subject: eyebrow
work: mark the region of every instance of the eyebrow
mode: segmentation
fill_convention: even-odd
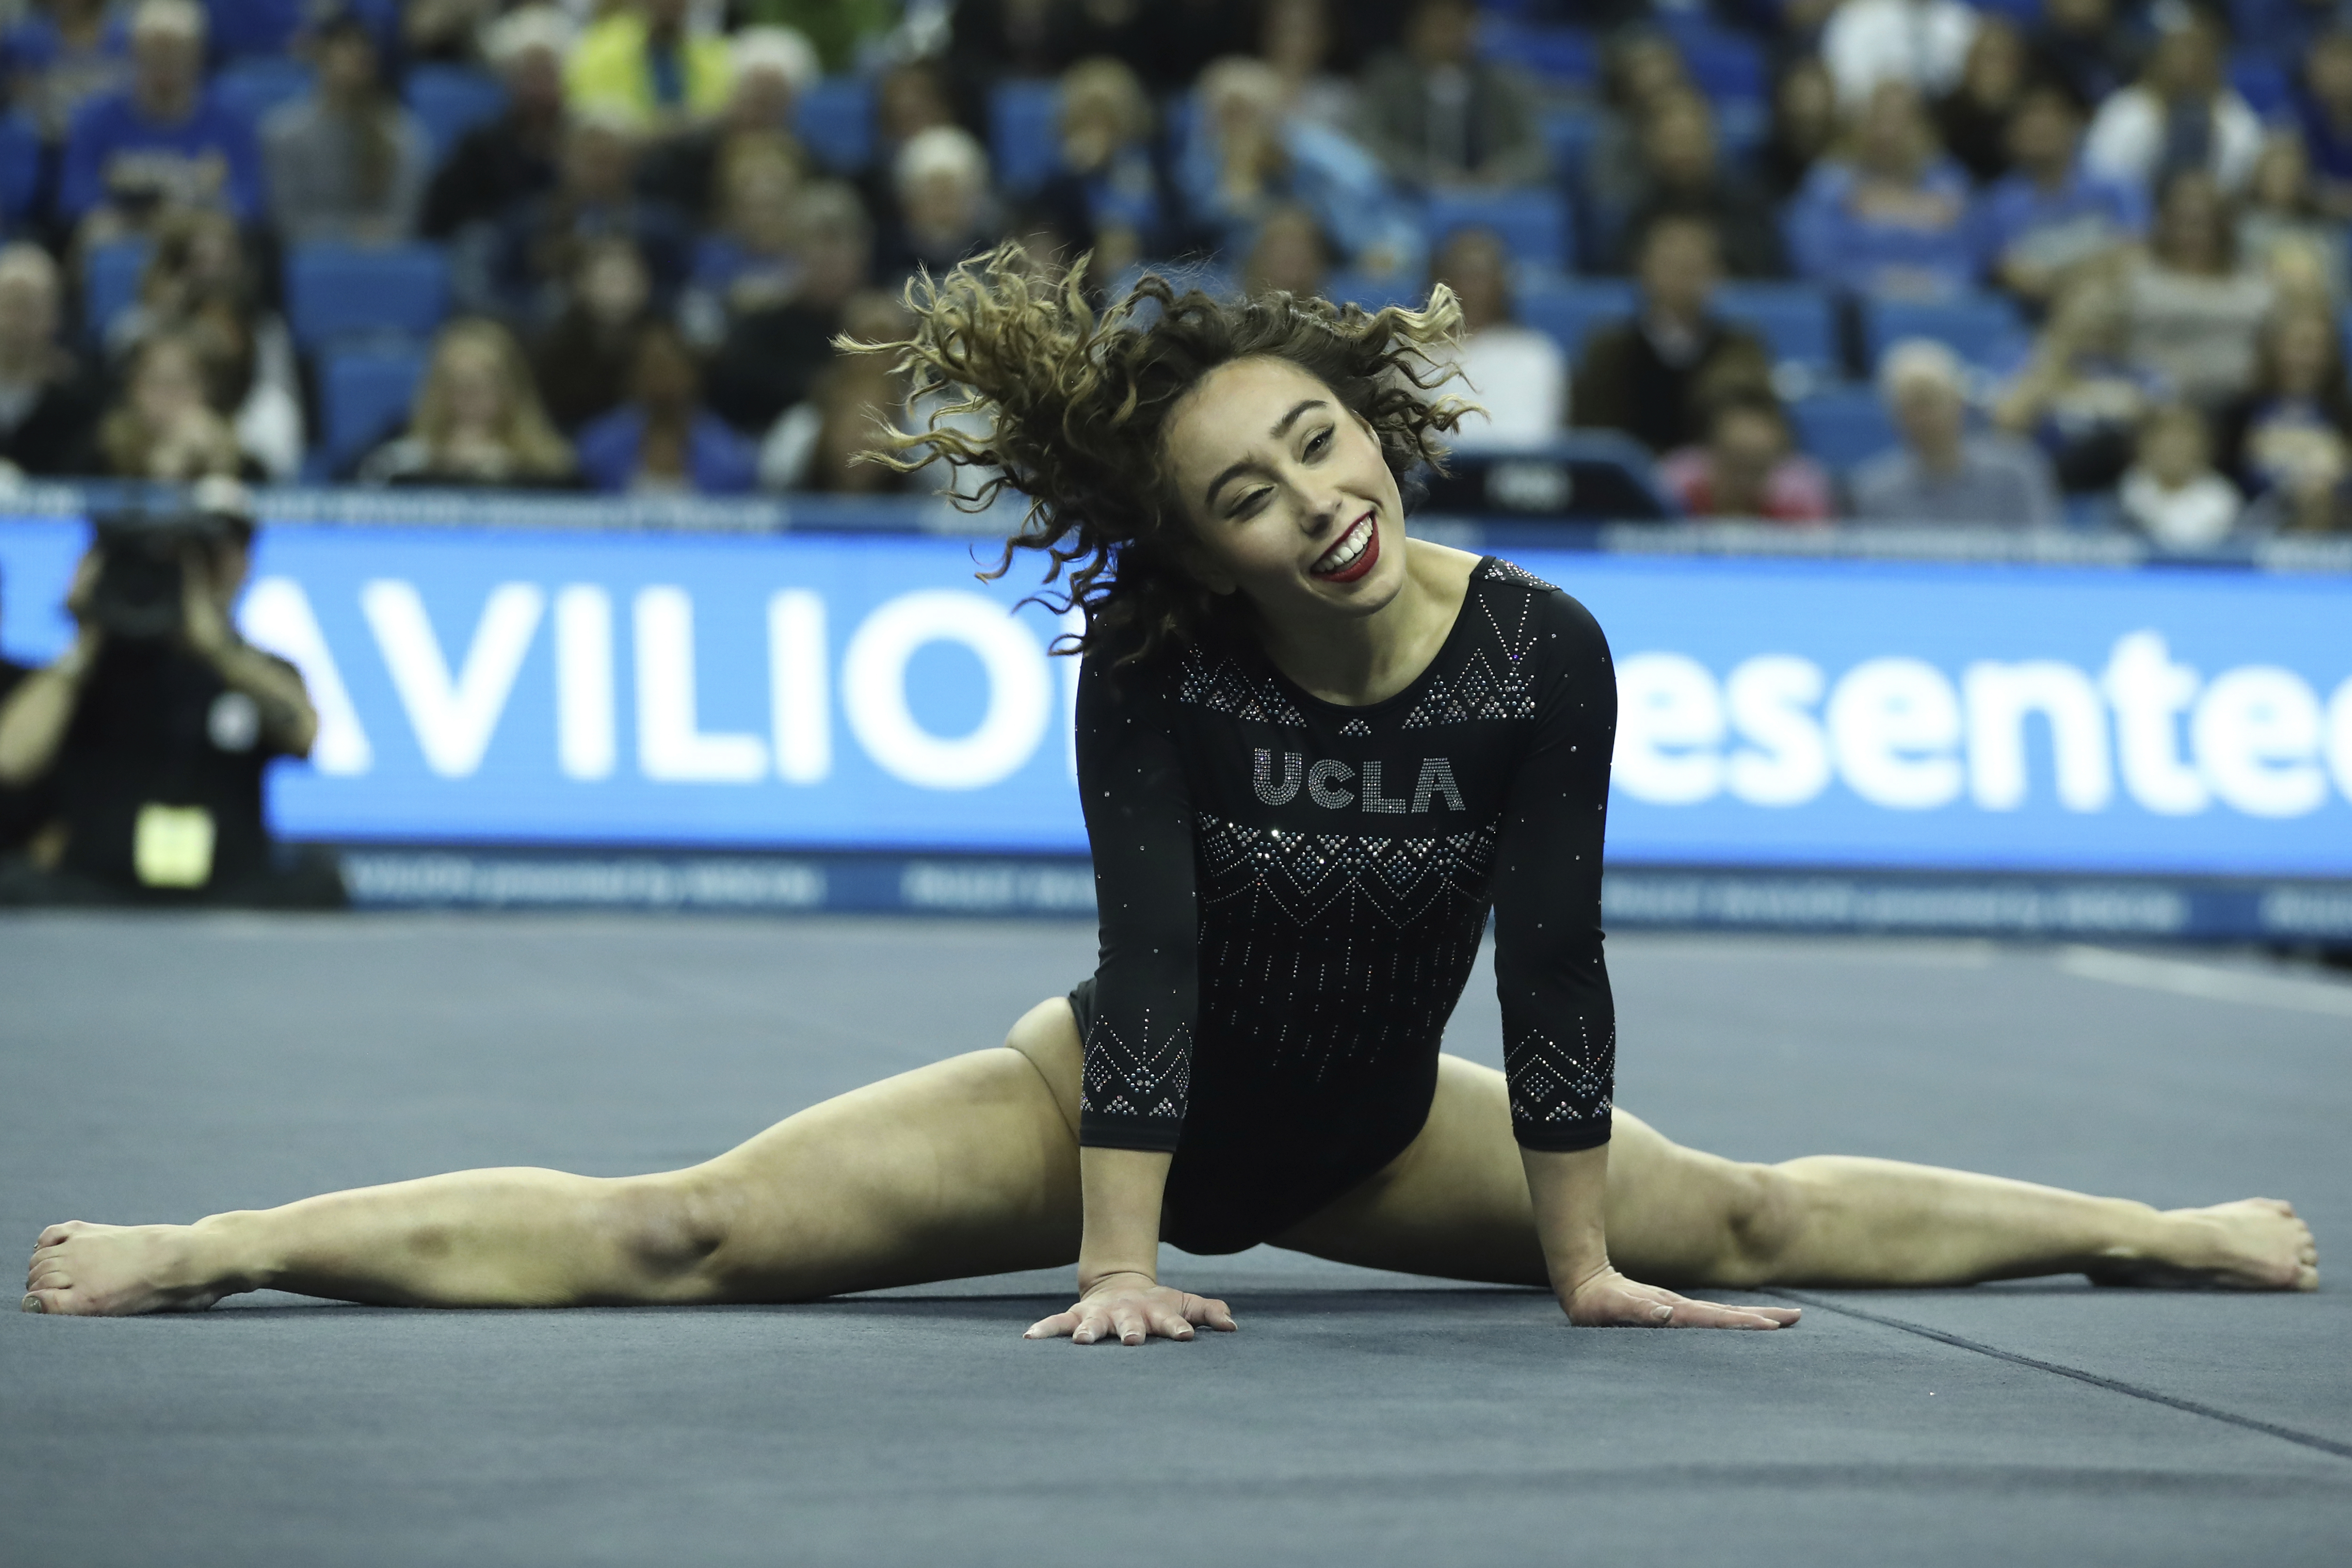
[[[1213,479],[1204,490],[1204,508],[1213,507],[1220,491],[1230,481],[1250,471],[1264,471],[1264,465],[1251,458],[1244,458],[1231,465]],[[1279,440],[1302,416],[1310,410],[1328,406],[1327,401],[1320,398],[1307,398],[1296,405],[1270,428],[1270,437]]]

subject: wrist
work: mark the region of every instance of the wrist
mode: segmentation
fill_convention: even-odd
[[[1156,1269],[1131,1263],[1092,1263],[1082,1260],[1078,1268],[1078,1283],[1081,1295],[1088,1293],[1108,1282],[1124,1276],[1148,1288],[1157,1285]]]

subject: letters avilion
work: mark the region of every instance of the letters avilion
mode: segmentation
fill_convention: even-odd
[[[1326,758],[1307,766],[1302,753],[1284,752],[1281,782],[1275,781],[1273,752],[1261,748],[1255,751],[1253,784],[1258,799],[1270,805],[1286,805],[1297,795],[1303,782],[1309,798],[1317,806],[1341,810],[1359,802],[1357,794],[1335,785],[1358,780],[1358,769],[1345,763]],[[1426,813],[1434,799],[1442,799],[1450,811],[1467,811],[1448,758],[1423,758],[1410,800],[1383,795],[1383,763],[1370,760],[1361,764],[1361,810],[1378,814]]]

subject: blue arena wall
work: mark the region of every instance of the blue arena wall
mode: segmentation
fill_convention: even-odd
[[[658,905],[724,908],[919,908],[1084,912],[1090,901],[1068,742],[1073,662],[1047,657],[1061,623],[1023,597],[1030,580],[978,581],[993,542],[907,532],[624,531],[560,526],[522,527],[278,526],[267,529],[241,616],[249,637],[302,665],[323,714],[315,759],[273,777],[271,807],[281,833],[345,846],[363,902]],[[1505,554],[1583,599],[1607,629],[1620,669],[1621,721],[1610,837],[1615,924],[2352,936],[2352,574],[2189,566],[2137,567],[1619,552],[1545,547],[1532,532]],[[7,647],[20,658],[53,652],[68,629],[56,607],[86,531],[77,519],[0,520]]]

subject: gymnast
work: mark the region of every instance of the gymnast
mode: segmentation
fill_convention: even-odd
[[[1408,536],[1401,486],[1471,405],[1443,392],[1459,307],[1439,288],[1425,309],[1366,311],[1279,293],[1233,302],[1147,279],[1098,316],[1076,283],[1007,249],[910,289],[918,327],[898,352],[933,416],[876,455],[906,470],[936,460],[1031,501],[1013,543],[1038,550],[1083,613],[1076,760],[1100,906],[1098,969],[1015,1022],[1003,1047],[951,1058],[814,1105],[694,1168],[608,1180],[520,1167],[443,1174],[167,1226],[53,1225],[37,1237],[24,1310],[71,1315],[195,1309],[262,1287],[354,1302],[450,1307],[781,1302],[1076,1262],[1077,1300],[1026,1333],[1131,1345],[1236,1327],[1227,1304],[1160,1281],[1159,1242],[1202,1254],[1270,1244],[1377,1269],[1549,1288],[1572,1324],[1781,1329],[1797,1310],[1690,1300],[1664,1287],[1932,1286],[2078,1271],[2105,1283],[2311,1290],[2317,1282],[2315,1238],[2287,1203],[2260,1197],[2185,1211],[1886,1160],[1827,1155],[1746,1164],[1679,1146],[1612,1102],[1615,1030],[1598,921],[1615,686],[1603,634],[1576,599],[1512,566]],[[1493,912],[1506,1072],[1440,1054],[1441,1038]]]

